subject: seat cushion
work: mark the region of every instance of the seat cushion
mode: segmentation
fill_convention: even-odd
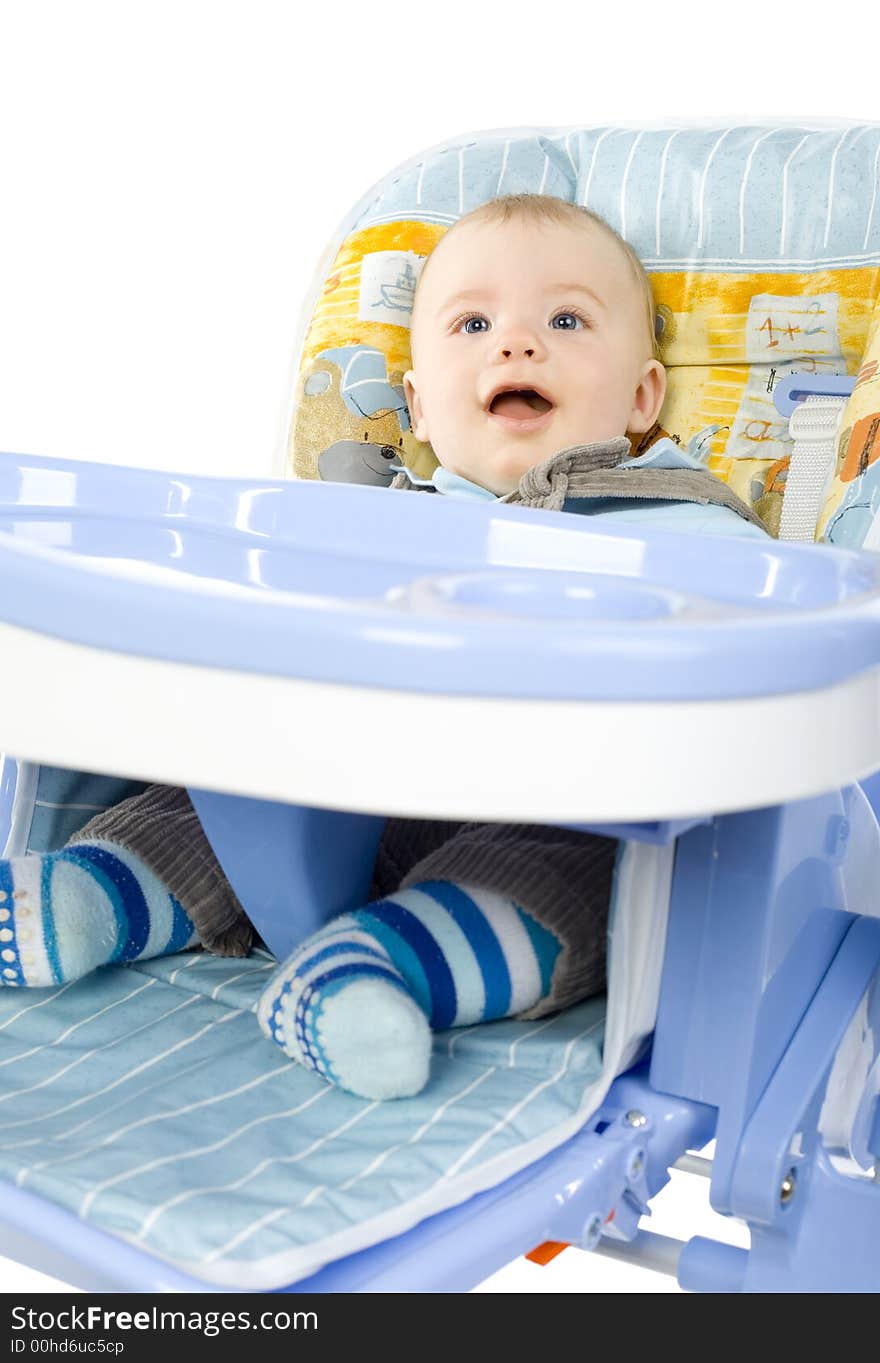
[[[252,1013],[275,962],[265,952],[232,961],[193,951],[131,967],[109,968],[59,990],[0,990],[0,1175],[190,1274],[214,1285],[260,1290],[292,1283],[336,1259],[399,1233],[430,1215],[502,1180],[574,1134],[595,1108],[602,1065],[605,1000],[599,997],[549,1019],[529,1023],[508,1021],[435,1034],[430,1082],[418,1097],[390,1102],[369,1102],[335,1089],[267,1044]]]

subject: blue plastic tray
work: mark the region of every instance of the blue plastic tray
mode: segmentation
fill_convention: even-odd
[[[213,479],[4,454],[0,458],[0,620],[70,641],[145,656],[321,681],[455,694],[590,700],[685,700],[767,696],[828,686],[880,663],[880,561],[871,555],[726,537],[687,536],[620,525],[613,516],[583,518],[489,503],[467,503],[438,496],[398,496],[383,489],[334,484]]]

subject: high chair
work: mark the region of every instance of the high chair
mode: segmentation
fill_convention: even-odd
[[[0,990],[0,1167],[5,1202],[0,1252],[89,1290],[464,1291],[523,1252],[544,1263],[568,1243],[648,1264],[701,1291],[880,1291],[880,827],[880,558],[880,369],[880,124],[767,127],[514,129],[462,136],[397,168],[358,203],[330,243],[304,309],[284,476],[273,480],[198,477],[11,454],[0,457],[0,809],[5,856],[59,847],[95,813],[154,780],[187,787],[221,864],[265,943],[242,962],[194,952],[103,970],[63,988]],[[760,514],[772,539],[683,536],[616,520],[386,492],[396,467],[426,479],[437,461],[413,436],[403,395],[412,293],[423,261],[451,223],[486,199],[513,192],[553,194],[597,210],[636,248],[652,278],[669,392],[657,432],[689,445]],[[509,1020],[436,1034],[429,1085],[415,1098],[373,1104],[328,1086],[265,1043],[252,1012],[274,962],[334,913],[365,901],[383,820],[390,815],[562,823],[621,838],[610,929],[607,995],[535,1023]],[[712,1207],[748,1225],[750,1248],[652,1234],[649,1206],[675,1165],[709,1175]]]

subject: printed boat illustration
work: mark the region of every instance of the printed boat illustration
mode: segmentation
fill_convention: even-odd
[[[393,309],[407,312],[411,311],[417,278],[410,262],[408,260],[393,284],[383,284],[380,288],[382,301],[386,307]]]

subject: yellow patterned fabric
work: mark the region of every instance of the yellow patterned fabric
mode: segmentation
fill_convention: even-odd
[[[835,472],[815,536],[843,547],[880,548],[880,520],[876,531],[874,525],[880,503],[880,388],[880,304],[874,311],[867,343],[854,390],[844,411],[841,421]]]
[[[399,460],[418,477],[429,477],[437,463],[430,446],[414,440],[401,381],[409,362],[409,316],[414,289],[425,258],[456,219],[498,193],[550,193],[596,210],[636,248],[648,271],[657,305],[661,355],[669,374],[668,395],[657,427],[639,445],[641,451],[662,434],[686,445],[703,435],[701,449],[711,471],[725,480],[776,534],[791,445],[787,423],[772,403],[775,383],[792,372],[855,374],[859,370],[880,293],[880,213],[876,201],[880,124],[823,129],[734,127],[723,129],[586,129],[557,133],[526,130],[455,142],[406,165],[384,183],[345,234],[319,294],[303,348],[285,472],[294,476],[390,484],[390,466]]]

